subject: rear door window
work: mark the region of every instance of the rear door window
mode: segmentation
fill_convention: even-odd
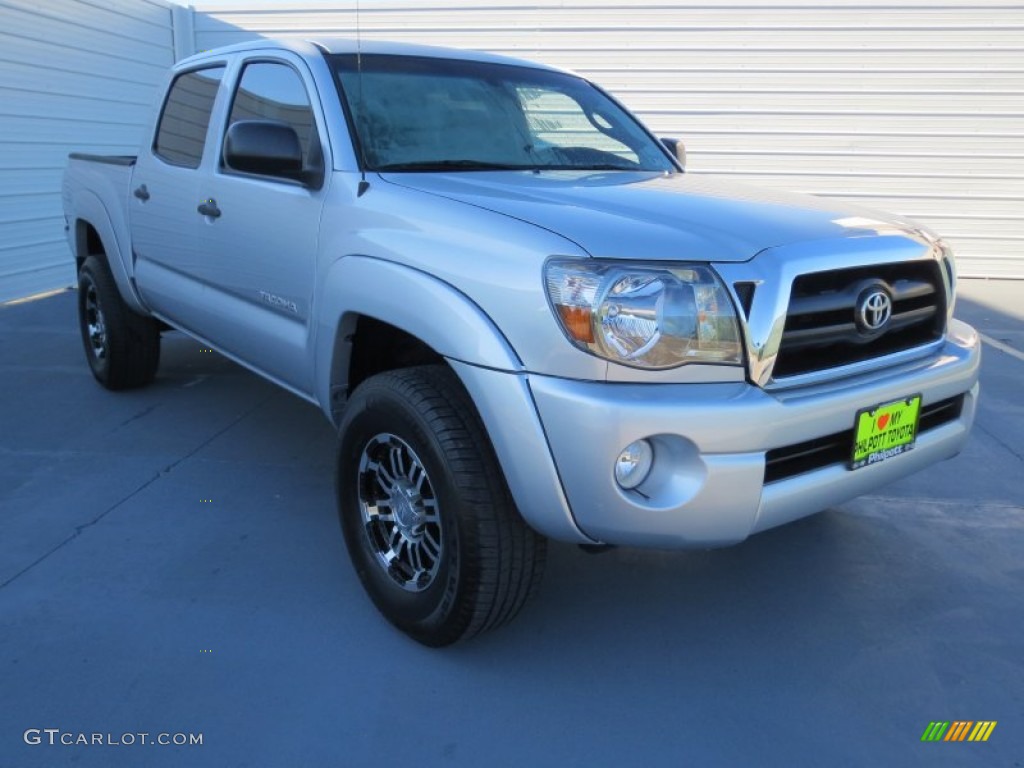
[[[204,149],[207,131],[217,91],[225,69],[222,65],[183,73],[176,77],[171,86],[160,119],[153,148],[156,155],[169,163],[190,168],[197,168],[200,164]]]

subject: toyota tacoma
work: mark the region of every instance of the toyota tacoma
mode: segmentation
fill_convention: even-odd
[[[78,310],[85,353],[95,379],[112,391],[145,385],[157,375],[161,333],[176,328],[318,407],[337,429],[336,502],[350,557],[369,596],[388,620],[421,643],[440,647],[501,625],[518,613],[542,577],[547,538],[594,547],[718,548],[854,498],[960,452],[975,416],[980,349],[975,330],[954,318],[955,261],[942,239],[912,221],[832,200],[745,187],[685,172],[682,143],[656,137],[602,88],[571,72],[494,55],[378,42],[260,40],[198,54],[172,67],[137,156],[71,155],[63,189],[68,238],[78,269]]]

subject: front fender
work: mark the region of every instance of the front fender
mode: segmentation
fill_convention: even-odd
[[[329,418],[336,422],[332,397],[346,387],[351,340],[357,318],[363,315],[388,323],[416,337],[447,359],[474,401],[516,503],[526,521],[540,533],[563,541],[594,542],[579,531],[573,519],[526,381],[523,364],[503,334],[478,305],[448,283],[409,266],[364,256],[350,256],[333,263],[323,284],[316,356],[318,398]]]
[[[347,256],[333,263],[321,282],[315,360],[317,398],[328,417],[334,420],[332,394],[347,383],[351,336],[358,316],[365,315],[397,327],[422,341],[443,357],[473,365],[509,372],[523,370],[522,362],[503,334],[477,304],[448,283],[414,268],[367,256]]]

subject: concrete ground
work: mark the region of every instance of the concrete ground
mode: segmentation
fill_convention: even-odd
[[[721,551],[665,553],[623,549],[591,556],[570,545],[553,545],[543,591],[513,625],[471,643],[440,651],[422,648],[391,629],[365,599],[344,552],[332,496],[332,431],[317,410],[178,335],[168,335],[157,384],[142,391],[113,395],[93,383],[80,349],[72,293],[0,309],[0,768],[31,766],[580,766],[719,765],[796,766],[1024,765],[1024,283],[965,281],[958,313],[985,333],[983,392],[973,441],[961,456],[867,497]],[[998,720],[987,743],[921,743],[922,732],[932,720]],[[121,743],[142,734],[202,734],[202,746],[59,744],[82,733]]]

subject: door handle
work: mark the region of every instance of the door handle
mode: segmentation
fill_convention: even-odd
[[[133,195],[140,200],[144,202],[150,199],[151,196],[145,184],[142,184],[133,191]]]
[[[212,218],[216,218],[221,215],[221,211],[218,207],[215,200],[211,198],[208,198],[200,203],[197,208],[199,214]]]

